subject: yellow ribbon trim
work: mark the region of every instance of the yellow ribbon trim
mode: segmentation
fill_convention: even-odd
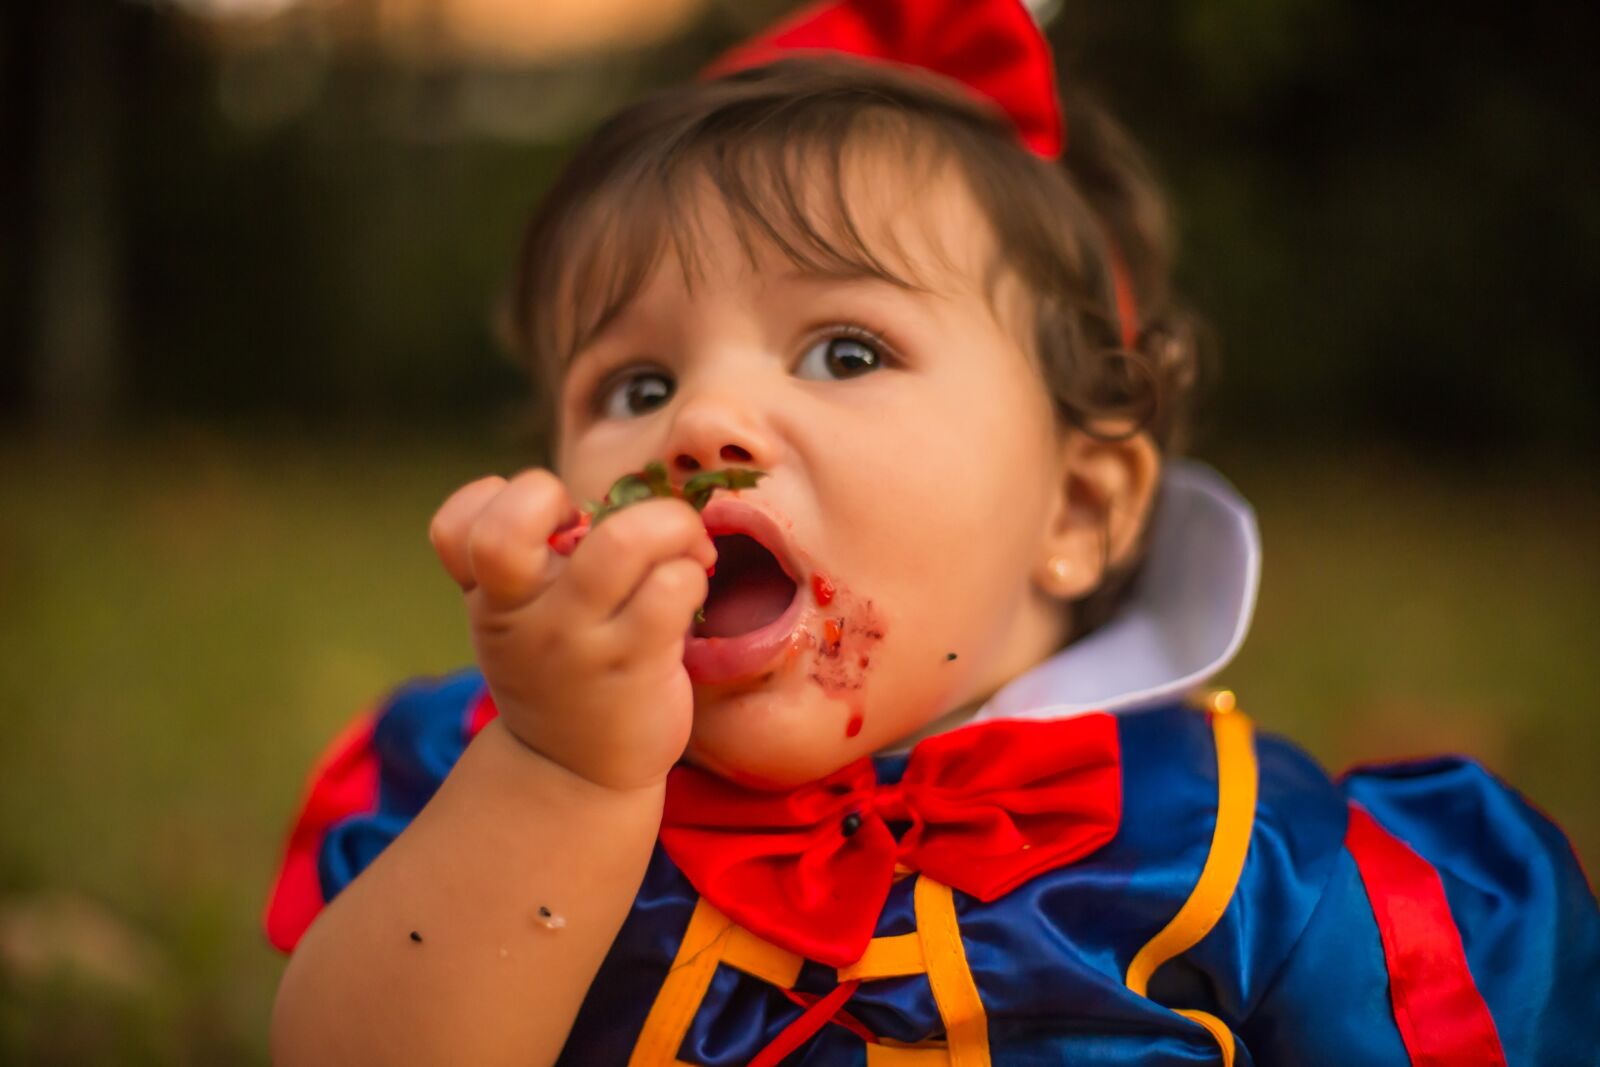
[[[1203,1011],[1188,1009],[1176,1009],[1176,1013],[1198,1023],[1206,1029],[1216,1041],[1222,1054],[1224,1067],[1233,1067],[1235,1055],[1235,1045],[1233,1036],[1226,1024],[1216,1017]]]
[[[990,1060],[986,1014],[966,958],[950,888],[924,875],[918,878],[913,891],[916,920],[932,992],[946,1030],[949,1060],[952,1067],[988,1067]]]
[[[865,1044],[867,1067],[950,1067],[952,1060],[948,1048],[943,1045],[930,1045],[920,1046],[880,1043]]]
[[[1233,693],[1223,690],[1209,699],[1218,773],[1217,814],[1209,853],[1193,891],[1173,919],[1138,951],[1128,968],[1125,985],[1139,996],[1147,996],[1150,978],[1163,963],[1185,952],[1204,938],[1221,918],[1233,896],[1245,862],[1252,834],[1258,791],[1258,770],[1254,748],[1253,727],[1248,717],[1237,711]],[[1234,1040],[1226,1025],[1216,1017],[1198,1010],[1177,1010],[1179,1014],[1204,1027],[1218,1043],[1227,1067],[1234,1062]]]
[[[629,1061],[629,1067],[668,1067],[678,1063],[677,1054],[714,975],[733,927],[731,920],[702,898],[697,903],[668,974],[650,1010]]]
[[[1247,716],[1236,712],[1212,716],[1219,782],[1217,815],[1210,850],[1197,883],[1186,902],[1172,920],[1134,955],[1126,976],[1126,986],[1141,996],[1147,995],[1148,981],[1159,966],[1196,945],[1214,926],[1225,911],[1241,875],[1252,833],[1257,794],[1257,774],[1252,725]]]
[[[781,989],[791,989],[799,977],[804,961],[802,957],[763,939],[743,927],[734,926],[722,954],[722,962]]]
[[[916,932],[872,939],[862,957],[854,963],[837,971],[840,982],[857,979],[865,981],[922,974],[927,970],[921,938]]]

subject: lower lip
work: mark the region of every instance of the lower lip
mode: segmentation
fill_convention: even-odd
[[[803,598],[797,594],[785,612],[772,622],[748,633],[727,637],[688,637],[685,642],[683,664],[692,682],[701,685],[716,685],[740,681],[761,672],[788,646],[799,623]]]

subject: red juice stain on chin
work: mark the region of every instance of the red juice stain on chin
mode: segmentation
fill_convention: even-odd
[[[866,685],[873,647],[885,637],[883,622],[870,600],[845,605],[842,593],[834,605],[839,614],[816,619],[811,627],[805,627],[815,635],[804,643],[814,657],[810,677],[830,698],[852,700]]]
[[[825,650],[830,654],[836,654],[843,636],[843,626],[841,620],[834,618],[829,618],[824,621],[824,632]]]
[[[835,595],[835,589],[832,583],[820,572],[814,572],[811,581],[812,589],[815,601],[819,606],[826,606],[831,603]]]
[[[872,649],[885,638],[885,621],[871,599],[855,597],[847,590],[839,590],[824,578],[813,574],[813,589],[819,604],[832,602],[833,614],[813,619],[812,625],[801,629],[808,636],[795,647],[808,650],[812,659],[809,677],[827,698],[844,702],[848,713],[843,736],[850,740],[860,735],[865,722],[865,692]]]

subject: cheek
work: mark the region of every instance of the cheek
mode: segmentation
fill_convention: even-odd
[[[1048,458],[1037,444],[1029,445],[1015,428],[973,422],[940,422],[931,429],[921,424],[873,448],[852,449],[862,462],[842,471],[833,493],[823,491],[829,542],[859,581],[864,595],[932,603],[1003,594],[1008,576],[1023,565],[1029,533],[1039,528],[1047,500],[1045,472]]]
[[[577,434],[567,434],[559,438],[553,459],[555,471],[568,487],[576,502],[601,499],[618,477],[643,465],[648,459],[647,444],[640,439],[641,423],[611,422],[604,425],[592,426]]]
[[[819,564],[836,563],[846,633],[840,662],[852,661],[851,637],[868,627],[852,624],[861,601],[870,601],[879,617],[871,622],[884,632],[880,649],[865,649],[875,665],[867,685],[880,686],[877,664],[914,688],[935,684],[921,672],[942,669],[947,652],[976,655],[1016,609],[1028,583],[1038,531],[1042,529],[1050,500],[1048,451],[1031,428],[1000,425],[998,420],[968,416],[966,422],[942,423],[930,431],[923,423],[912,423],[899,440],[863,454],[861,463],[841,473],[836,493],[824,493],[828,548]]]

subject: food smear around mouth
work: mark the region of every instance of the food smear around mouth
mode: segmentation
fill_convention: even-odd
[[[829,618],[824,621],[824,650],[826,655],[837,656],[843,635],[843,629],[842,620],[835,618]]]
[[[847,713],[843,731],[846,739],[858,737],[865,726],[865,690],[872,649],[885,637],[885,622],[872,601],[854,597],[845,589],[829,588],[834,613],[820,620],[819,632],[811,631],[802,647],[812,659],[809,677],[829,698],[843,702]]]
[[[820,572],[814,572],[811,581],[814,599],[819,607],[827,607],[835,597],[835,588],[828,578]]]

